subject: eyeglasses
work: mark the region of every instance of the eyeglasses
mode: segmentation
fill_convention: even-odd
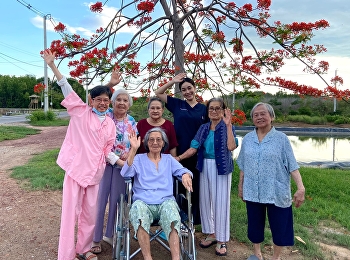
[[[220,107],[209,107],[208,111],[211,112],[215,112],[213,111],[218,112],[222,110],[222,108]]]
[[[155,142],[157,143],[161,143],[164,141],[160,138],[155,138],[157,139],[153,138],[151,138],[147,141],[152,144]]]
[[[105,103],[109,103],[110,101],[111,100],[107,98],[103,99],[98,97],[97,98],[93,98],[94,101],[98,103],[100,103],[104,102]]]

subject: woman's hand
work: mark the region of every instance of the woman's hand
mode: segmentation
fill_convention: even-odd
[[[131,147],[137,150],[140,146],[141,142],[141,137],[139,136],[138,138],[137,135],[135,132],[136,131],[132,131],[130,135],[129,133],[129,139]]]
[[[226,125],[231,125],[232,123],[232,117],[231,110],[228,108],[227,107],[224,111],[224,113],[223,120]]]
[[[181,73],[177,74],[175,77],[174,75],[173,81],[176,83],[180,83],[178,82],[184,81],[182,80],[186,77],[186,73]]]
[[[114,86],[120,83],[122,79],[122,74],[119,69],[115,68],[112,73],[111,76],[110,83],[109,81],[108,86]]]
[[[48,50],[44,50],[42,55],[41,56],[45,61],[48,65],[53,64],[55,59],[55,56],[56,52],[53,52],[52,54],[51,50],[47,49]]]
[[[187,190],[191,192],[193,192],[192,187],[192,179],[190,174],[188,173],[186,173],[182,175],[182,183],[183,185],[186,189]]]
[[[294,195],[293,197],[293,201],[295,205],[296,208],[300,207],[303,203],[305,199],[305,189],[298,189]]]

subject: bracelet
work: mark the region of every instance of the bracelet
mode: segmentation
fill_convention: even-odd
[[[181,155],[178,156],[180,162],[182,160],[180,156]]]

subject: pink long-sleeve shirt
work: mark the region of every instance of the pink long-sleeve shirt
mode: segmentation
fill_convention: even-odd
[[[101,122],[97,115],[92,110],[92,108],[82,101],[80,97],[74,91],[69,93],[61,103],[66,109],[71,118],[65,138],[58,156],[57,163],[65,172],[81,186],[85,187],[98,184],[104,172],[106,164],[105,158],[112,149],[116,136],[116,130],[115,125],[111,118],[107,117]]]

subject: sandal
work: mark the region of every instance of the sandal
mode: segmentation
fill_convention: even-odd
[[[90,252],[95,253],[93,254],[98,254],[102,252],[101,243],[99,242],[94,242],[93,241],[92,246],[90,250]]]
[[[199,244],[201,248],[208,248],[213,245],[218,243],[217,242],[217,241],[215,237],[212,237],[208,236],[204,239],[206,240],[201,240],[201,242]],[[203,242],[211,242],[208,244],[203,244]]]
[[[216,255],[221,256],[226,256],[227,254],[227,247],[226,243],[220,243],[222,244],[217,244],[215,251],[216,249]],[[225,249],[225,251],[226,252],[222,253],[219,251],[217,251],[222,249]]]
[[[97,256],[89,251],[85,252],[87,253],[77,255],[76,258],[86,260],[98,260]]]

